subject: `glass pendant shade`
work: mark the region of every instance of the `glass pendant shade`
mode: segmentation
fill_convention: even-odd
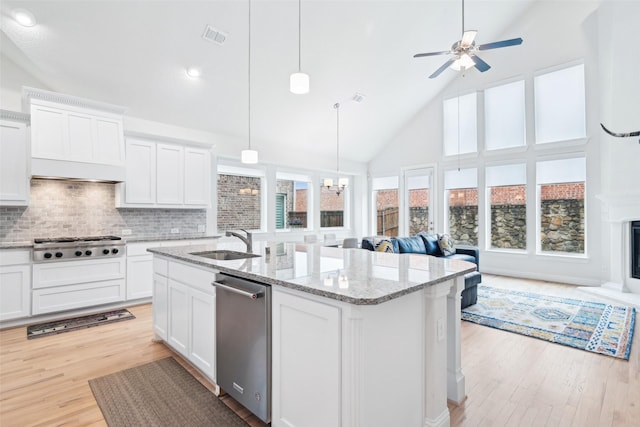
[[[468,54],[464,53],[458,59],[454,61],[450,67],[452,69],[458,71],[462,69],[468,69],[474,66],[475,66],[475,62],[473,60]]]
[[[333,180],[329,178],[325,178],[323,182],[323,186],[327,188],[331,188],[333,185]]]
[[[258,163],[258,153],[256,150],[246,149],[247,150],[242,150],[241,155],[241,162],[245,164],[254,164]]]
[[[290,91],[295,94],[305,94],[309,93],[310,87],[310,79],[308,74],[302,72],[298,72],[290,75]]]

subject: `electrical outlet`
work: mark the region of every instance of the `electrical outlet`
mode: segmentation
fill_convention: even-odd
[[[177,234],[179,233],[179,229],[177,228],[172,228],[171,230],[171,234]]]
[[[206,229],[205,225],[198,225],[197,231],[200,232],[205,232],[206,230]]]
[[[130,229],[123,229],[122,231],[122,235],[125,236],[131,235],[132,234],[132,230]]]

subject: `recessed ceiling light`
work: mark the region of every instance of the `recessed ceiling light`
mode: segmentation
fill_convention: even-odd
[[[199,68],[193,67],[191,67],[187,69],[186,72],[188,76],[193,78],[197,78],[201,76],[201,71]]]
[[[23,26],[28,27],[33,27],[36,23],[36,19],[32,13],[24,9],[14,9],[12,12],[13,17],[17,22]]]

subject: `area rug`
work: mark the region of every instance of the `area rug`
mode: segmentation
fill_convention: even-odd
[[[247,427],[246,423],[172,358],[168,357],[160,360],[95,379],[89,380],[89,385],[109,427],[128,426],[210,426],[231,427],[238,426]]]
[[[125,309],[121,309],[113,311],[72,318],[32,325],[27,327],[27,338],[30,339],[47,336],[80,329],[92,327],[125,320],[135,319],[135,316]]]
[[[478,289],[478,303],[462,310],[462,319],[482,325],[488,326],[600,354],[628,360],[633,336],[636,310],[632,307],[616,306],[610,304],[511,290],[495,288],[480,285]]]

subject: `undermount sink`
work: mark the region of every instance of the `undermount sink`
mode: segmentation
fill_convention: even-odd
[[[227,250],[216,250],[212,251],[208,251],[189,253],[192,255],[199,256],[216,260],[236,260],[257,257],[261,256],[255,254],[235,251]]]

